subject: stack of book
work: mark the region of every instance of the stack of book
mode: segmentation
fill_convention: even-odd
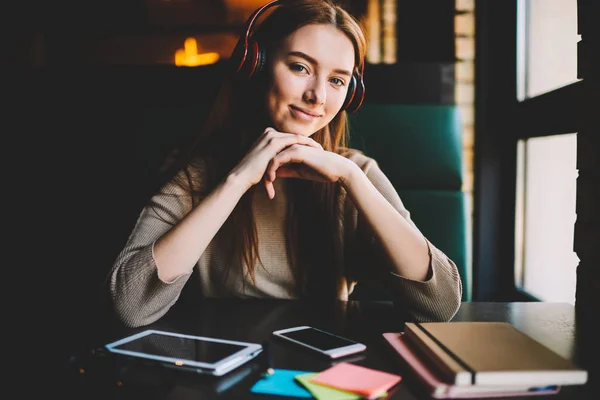
[[[588,373],[506,322],[432,322],[430,323],[406,323],[403,332],[383,333],[386,343],[395,351],[433,398],[475,398],[544,395],[558,393],[561,386],[586,384]]]

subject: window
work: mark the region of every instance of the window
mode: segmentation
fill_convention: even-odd
[[[515,262],[517,287],[543,301],[575,302],[576,268],[579,260],[573,249],[576,200],[576,180],[577,176],[576,163],[576,134],[561,134],[552,136],[523,139],[518,142],[517,164],[517,198],[515,244],[516,251]]]
[[[577,0],[519,0],[518,5],[518,99],[522,100],[542,94],[577,81],[577,42],[581,39],[577,32]]]
[[[569,86],[577,82],[577,18],[577,0],[518,0],[517,8],[517,95],[524,119],[528,121],[528,128],[532,131],[522,133],[517,143],[517,175],[515,225],[515,282],[516,288],[541,301],[575,302],[576,270],[579,260],[573,250],[575,221],[577,172],[576,168],[577,140],[575,121],[559,114],[568,114],[564,106],[565,98],[569,96]],[[548,132],[547,128],[562,125],[562,132]],[[561,119],[562,124],[553,123]]]

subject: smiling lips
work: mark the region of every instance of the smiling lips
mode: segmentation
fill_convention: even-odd
[[[290,105],[290,108],[294,117],[302,121],[311,122],[321,117],[321,115],[311,112],[305,109]]]

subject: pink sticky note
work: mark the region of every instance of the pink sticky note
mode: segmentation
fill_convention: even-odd
[[[314,383],[358,394],[371,399],[377,398],[383,393],[401,381],[401,376],[357,365],[343,362],[323,371],[310,380]]]

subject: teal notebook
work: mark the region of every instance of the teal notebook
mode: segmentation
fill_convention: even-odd
[[[253,393],[260,394],[284,396],[303,398],[313,398],[312,394],[298,383],[294,380],[296,376],[302,374],[310,373],[310,371],[291,370],[281,369],[275,369],[273,374],[257,381],[252,387],[250,391]]]

